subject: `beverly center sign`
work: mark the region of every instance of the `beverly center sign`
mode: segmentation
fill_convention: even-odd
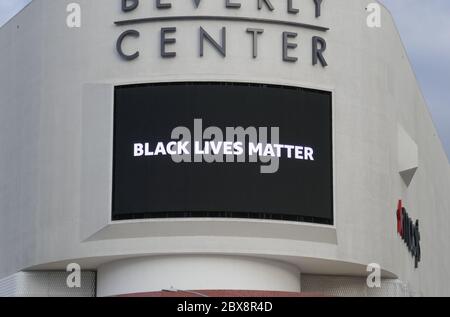
[[[228,24],[237,22],[248,25],[243,30],[248,36],[248,40],[252,49],[248,52],[249,58],[257,59],[260,54],[258,49],[268,27],[284,27],[285,31],[280,32],[279,42],[280,48],[280,58],[286,63],[296,63],[300,59],[296,54],[296,50],[300,42],[305,43],[303,39],[299,41],[298,29],[302,29],[316,32],[311,38],[311,62],[313,66],[319,64],[323,67],[328,66],[325,52],[328,44],[322,34],[326,33],[329,28],[315,24],[304,23],[299,20],[301,11],[296,5],[297,0],[278,1],[274,0],[223,0],[223,6],[224,14],[218,15],[191,14],[187,15],[174,15],[170,12],[178,5],[176,0],[151,0],[154,4],[155,11],[159,13],[153,16],[128,19],[123,19],[114,23],[118,27],[127,27],[120,34],[116,42],[116,49],[119,56],[126,61],[132,61],[138,59],[142,54],[139,41],[141,33],[136,26],[150,23],[169,24],[158,28],[159,36],[159,43],[155,43],[159,48],[159,56],[165,59],[176,58],[179,53],[177,49],[177,23],[189,21],[198,22],[208,22],[213,21],[221,23],[217,37],[212,32],[218,32],[202,25],[198,25],[198,56],[201,58],[205,56],[205,48],[207,44],[220,55],[227,58],[227,37],[228,33],[227,26],[223,26],[222,23]],[[121,0],[121,11],[125,16],[134,13],[141,13],[139,9],[141,4],[150,0]],[[311,0],[309,4],[314,10],[314,17],[318,22],[322,14],[323,0]],[[240,15],[239,12],[244,5],[249,5],[250,1],[254,1],[255,17]],[[287,15],[285,19],[260,18],[260,13],[272,13],[283,10]],[[201,0],[191,0],[193,9],[200,10],[201,6],[211,4]],[[241,43],[231,43],[242,49]],[[281,6],[276,8],[275,4]]]

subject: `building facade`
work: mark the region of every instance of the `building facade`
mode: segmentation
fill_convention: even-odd
[[[176,1],[90,0],[66,1],[34,0],[0,30],[0,295],[39,295],[113,296],[174,291],[194,292],[228,291],[367,296],[450,295],[447,279],[450,275],[450,167],[390,12],[381,6],[381,27],[368,27],[367,20],[373,0]],[[272,141],[242,142],[244,153],[253,145],[261,163],[208,161],[205,145],[197,150],[194,137],[188,148],[176,150],[182,135],[170,146],[177,128],[195,132],[201,122],[201,141],[213,139],[205,136],[211,126],[224,130],[228,127],[269,127]],[[64,287],[67,266],[74,262],[82,269],[82,290]],[[381,288],[366,286],[367,276],[380,265]],[[237,157],[240,148],[232,139],[228,156]],[[76,26],[78,9],[82,25]],[[269,143],[271,148],[256,148]]]

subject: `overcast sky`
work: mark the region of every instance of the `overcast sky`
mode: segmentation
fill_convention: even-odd
[[[394,16],[423,92],[449,158],[450,156],[450,0],[381,0],[390,10]],[[31,0],[0,0],[0,26],[27,4]]]
[[[443,143],[449,158],[450,156],[450,0],[381,0],[388,7],[394,16],[416,74]]]
[[[0,26],[4,24],[7,21],[19,11],[27,4],[32,0],[0,0]]]

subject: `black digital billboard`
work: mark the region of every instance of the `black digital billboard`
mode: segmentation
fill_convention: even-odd
[[[332,119],[332,96],[330,92],[275,85],[209,82],[205,83],[175,83],[119,86],[115,87],[114,118],[113,185],[112,220],[175,217],[223,217],[273,219],[333,224]]]

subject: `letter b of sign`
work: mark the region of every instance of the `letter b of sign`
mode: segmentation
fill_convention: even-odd
[[[377,3],[369,3],[367,7],[367,12],[368,10],[369,14],[367,18],[367,26],[370,28],[380,28],[381,26],[381,8],[379,4]]]
[[[80,28],[81,26],[81,6],[77,3],[71,3],[67,5],[66,10],[69,13],[67,17],[66,22],[68,28]]]

